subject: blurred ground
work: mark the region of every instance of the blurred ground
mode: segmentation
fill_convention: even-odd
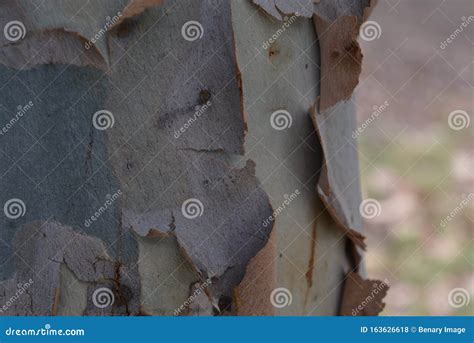
[[[474,2],[470,0],[404,0],[380,0],[377,8],[369,20],[376,21],[380,26],[380,38],[369,41],[360,40],[365,59],[361,81],[356,91],[360,130],[358,136],[364,197],[376,199],[381,205],[381,215],[366,220],[368,241],[367,263],[369,275],[388,280],[391,286],[383,315],[474,315],[474,276],[473,272],[474,254],[473,230],[474,212],[474,122],[473,114],[474,57],[474,16]],[[374,114],[375,106],[379,107],[387,101],[388,106]],[[449,120],[450,113],[456,110],[457,121]],[[449,44],[443,44],[451,35],[455,35]],[[461,294],[456,296],[457,288],[462,288]]]

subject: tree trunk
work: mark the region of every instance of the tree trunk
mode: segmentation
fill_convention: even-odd
[[[0,41],[1,85],[0,130],[1,203],[5,205],[0,224],[0,315],[323,315],[350,314],[375,288],[383,288],[383,293],[357,314],[377,314],[383,306],[381,299],[387,287],[379,281],[364,280],[361,259],[363,240],[356,142],[350,137],[356,126],[352,92],[358,81],[362,56],[356,40],[358,29],[373,4],[364,1],[320,1],[243,0],[223,1],[98,0],[85,3],[72,0],[35,2],[11,0],[0,3],[0,22],[5,29]]]

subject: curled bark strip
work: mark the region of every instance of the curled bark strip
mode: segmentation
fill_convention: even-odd
[[[278,10],[285,14],[296,13],[300,6],[306,7],[313,6],[313,17],[319,41],[321,61],[321,70],[320,93],[317,105],[311,109],[311,116],[320,138],[324,154],[324,162],[318,186],[318,192],[321,199],[333,217],[346,231],[351,240],[360,247],[365,247],[364,238],[362,234],[363,224],[358,209],[360,202],[360,191],[358,183],[358,164],[356,148],[350,142],[352,129],[355,125],[354,115],[344,110],[347,106],[344,102],[351,97],[354,89],[357,85],[361,70],[362,54],[357,39],[358,31],[363,19],[367,17],[373,4],[368,1],[347,2],[343,0],[334,2],[322,1],[314,4],[310,1],[281,5],[279,1],[253,1],[271,14]]]
[[[359,205],[361,201],[361,194],[359,180],[359,173],[357,149],[350,141],[352,132],[356,124],[356,119],[352,112],[347,110],[350,103],[340,103],[333,107],[331,113],[318,113],[314,105],[310,110],[311,117],[318,134],[324,155],[323,165],[317,188],[319,196],[334,219],[346,232],[350,239],[359,246],[365,248],[364,237],[361,233],[363,229],[363,222],[359,210]]]
[[[379,314],[385,306],[383,299],[386,295],[389,288],[388,284],[382,281],[378,280],[363,279],[357,272],[349,272],[345,280],[344,288],[342,298],[342,302],[340,311],[340,315],[345,316],[374,316]]]

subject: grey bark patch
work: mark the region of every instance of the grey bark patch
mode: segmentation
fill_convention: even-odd
[[[107,254],[105,247],[99,239],[81,234],[68,227],[55,222],[35,221],[24,226],[18,231],[14,242],[16,271],[13,279],[2,284],[8,288],[3,290],[6,298],[10,294],[17,283],[26,282],[25,280],[33,280],[32,284],[27,291],[29,298],[23,297],[13,303],[8,309],[7,314],[14,315],[22,314],[39,315],[52,315],[56,314],[57,303],[60,302],[60,273],[61,264],[65,264],[78,280],[89,283],[91,290],[97,284],[105,284],[110,280],[114,280],[116,271],[115,264]],[[88,299],[88,314],[113,313],[125,313],[125,308],[115,305],[105,311],[94,307],[92,299]],[[132,297],[128,306],[131,312],[138,313],[138,299]]]
[[[147,236],[152,230],[164,233],[172,231],[185,254],[204,277],[215,277],[223,279],[213,285],[216,292],[229,294],[242,277],[247,263],[265,243],[271,228],[262,228],[263,220],[271,214],[271,208],[265,193],[259,187],[252,162],[242,169],[232,169],[226,162],[231,154],[242,154],[245,128],[241,104],[238,69],[235,60],[230,4],[226,2],[215,8],[211,1],[166,1],[161,7],[152,9],[142,15],[139,21],[133,24],[132,33],[149,32],[138,40],[132,35],[113,39],[117,44],[110,49],[113,59],[124,50],[128,53],[119,59],[111,74],[111,81],[117,90],[108,95],[107,106],[115,115],[116,126],[108,132],[110,150],[116,151],[111,160],[116,175],[127,190],[123,198],[122,222],[140,235]],[[204,215],[192,220],[183,216],[181,207],[187,199],[197,199],[203,203]],[[190,21],[198,21],[202,27],[202,38],[192,41],[185,39],[182,28]],[[211,103],[199,117],[194,117],[204,102]],[[193,117],[192,123],[175,138],[175,132],[182,128]],[[234,269],[232,276],[223,275],[230,268]],[[132,89],[124,100],[123,89]],[[157,21],[164,11],[169,14]]]
[[[170,232],[175,236],[184,252],[204,278],[217,278],[216,283],[211,286],[217,297],[219,293],[231,294],[233,287],[239,283],[245,272],[245,268],[250,259],[265,245],[272,226],[263,226],[263,220],[271,215],[272,210],[265,193],[260,187],[255,177],[254,164],[249,161],[243,169],[231,169],[223,162],[204,153],[186,152],[187,160],[194,162],[182,177],[188,183],[177,182],[151,201],[148,207],[150,211],[166,207],[166,211],[156,213],[155,223],[162,219],[163,226],[145,228],[151,222],[142,222],[140,226],[132,226],[140,235],[147,235],[151,229],[164,232]],[[202,204],[202,215],[195,218],[188,218],[182,207],[187,199],[198,199]],[[170,173],[170,177],[168,184],[173,181],[174,174]],[[143,217],[137,212],[136,218]],[[147,213],[146,218],[153,217]]]
[[[131,145],[135,151],[144,144],[158,148],[170,145],[182,149],[207,150],[222,150],[230,154],[242,154],[245,128],[241,106],[241,95],[239,87],[239,77],[235,59],[232,25],[226,18],[230,18],[230,4],[224,3],[215,10],[211,2],[181,1],[166,1],[161,7],[153,8],[143,14],[138,22],[133,23],[130,34],[125,37],[112,37],[111,53],[114,64],[112,71],[112,83],[119,89],[109,96],[108,109],[117,114],[117,128],[122,139],[116,143],[121,145],[132,133],[137,132],[127,146]],[[198,22],[202,27],[202,38],[189,42],[183,35],[183,30],[190,21]],[[137,163],[131,162],[135,169],[140,167]],[[157,153],[147,148],[153,154]],[[124,49],[128,54],[123,55]],[[135,113],[133,117],[128,113]]]
[[[25,71],[18,71],[0,66],[0,81],[3,86],[0,110],[0,126],[5,126],[17,114],[17,106],[23,106],[32,100],[33,106],[0,136],[0,186],[2,190],[0,201],[2,205],[12,198],[22,199],[26,206],[25,216],[13,220],[2,214],[0,218],[0,239],[5,245],[0,251],[0,279],[7,279],[14,271],[12,261],[13,251],[11,242],[17,230],[23,225],[36,220],[52,219],[103,240],[113,259],[128,263],[136,262],[137,254],[136,241],[120,226],[119,201],[115,202],[104,211],[99,210],[104,206],[108,194],[113,194],[120,188],[109,165],[104,133],[94,128],[92,121],[93,114],[102,108],[108,82],[96,68],[59,65],[48,65]],[[88,225],[84,222],[99,211],[100,215]]]
[[[9,67],[23,70],[32,68],[38,65],[47,64],[55,64],[68,63],[80,66],[90,66],[105,69],[105,62],[97,49],[94,47],[88,50],[84,49],[85,40],[78,35],[64,31],[62,28],[48,31],[37,31],[29,32],[27,36],[22,40],[21,44],[13,44],[0,47],[0,63]]]

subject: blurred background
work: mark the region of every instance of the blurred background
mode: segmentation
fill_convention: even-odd
[[[381,0],[369,20],[379,23],[379,38],[359,39],[364,56],[363,72],[356,93],[359,127],[356,134],[360,150],[360,165],[364,198],[374,198],[380,205],[380,215],[366,219],[368,246],[366,258],[369,275],[390,282],[391,288],[386,299],[387,305],[382,315],[474,315],[474,276],[473,271],[474,255],[473,232],[474,210],[474,130],[473,107],[474,6],[473,0],[418,0],[414,1]]]

